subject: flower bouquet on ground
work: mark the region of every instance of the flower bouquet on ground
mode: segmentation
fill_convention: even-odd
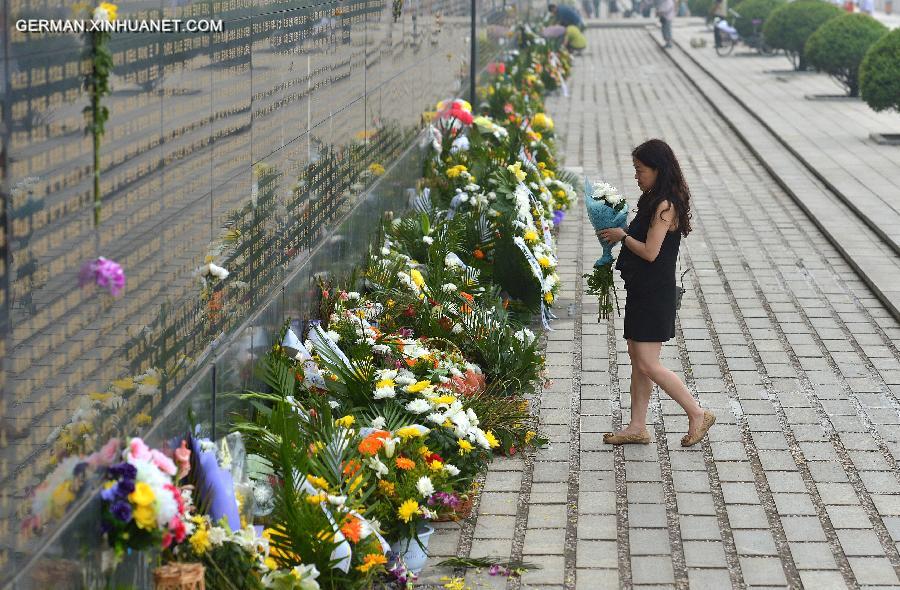
[[[596,231],[618,227],[622,228],[626,227],[628,210],[626,201],[613,186],[602,182],[592,183],[585,177],[585,202],[590,221]],[[588,294],[597,295],[599,300],[598,321],[611,318],[613,307],[610,295],[616,296],[613,285],[613,267],[612,244],[600,238],[604,253],[594,264],[593,273],[583,275],[588,284]],[[616,297],[616,308],[618,311],[618,301]]]

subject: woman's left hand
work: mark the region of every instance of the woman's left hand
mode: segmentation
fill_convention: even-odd
[[[624,229],[616,227],[618,228],[612,228],[600,230],[596,232],[599,237],[604,240],[610,243],[617,243],[625,237],[626,233]]]

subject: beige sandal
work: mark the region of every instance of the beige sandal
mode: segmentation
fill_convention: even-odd
[[[681,439],[681,443],[682,447],[689,447],[694,445],[701,441],[711,427],[716,421],[716,417],[712,412],[704,411],[704,416],[702,424],[697,431],[692,434],[690,432]]]
[[[645,430],[638,434],[624,435],[617,435],[613,433],[605,433],[603,436],[604,443],[613,445],[634,444],[649,444],[651,440],[648,430]]]

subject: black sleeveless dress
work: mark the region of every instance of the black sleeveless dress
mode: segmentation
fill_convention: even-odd
[[[624,327],[624,338],[640,342],[664,342],[675,337],[676,293],[676,265],[681,239],[681,230],[667,231],[657,258],[651,263],[641,258],[623,245],[616,264],[616,269],[620,271],[626,288],[626,297]],[[646,242],[650,225],[650,216],[641,216],[639,211],[628,227],[628,234],[637,241]]]

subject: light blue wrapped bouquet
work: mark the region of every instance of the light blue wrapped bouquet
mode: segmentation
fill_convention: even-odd
[[[613,186],[602,182],[592,184],[585,176],[585,202],[589,218],[596,231],[618,227],[624,228],[627,223],[628,207],[626,201]],[[599,308],[598,321],[610,318],[613,310],[612,300],[615,295],[612,264],[614,259],[612,255],[612,249],[614,245],[598,237],[603,248],[603,255],[594,264],[593,273],[583,275],[587,279],[588,293],[598,296]],[[615,296],[616,307],[618,308],[618,300]]]
[[[585,202],[589,218],[596,231],[618,227],[625,228],[627,224],[628,207],[624,198],[611,185],[601,182],[592,184],[585,176]],[[600,239],[603,250],[603,256],[595,262],[594,267],[599,267],[611,264],[613,260],[612,249],[614,245]]]

